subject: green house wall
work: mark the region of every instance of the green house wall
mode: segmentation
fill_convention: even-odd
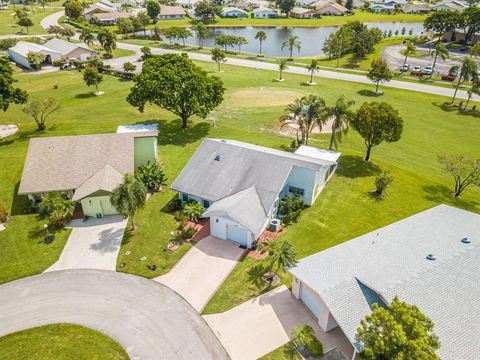
[[[108,195],[102,196],[93,196],[87,197],[81,200],[82,208],[85,216],[95,217],[99,214],[102,216],[117,214],[118,213],[115,208],[112,207],[110,203],[110,199]]]
[[[152,164],[157,161],[157,141],[156,137],[140,137],[134,139],[134,162],[135,170],[141,165],[147,163],[149,160]]]

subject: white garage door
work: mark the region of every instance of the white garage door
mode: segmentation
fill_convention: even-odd
[[[320,306],[318,296],[308,287],[304,284],[302,282],[301,287],[301,292],[300,297],[302,301],[310,310],[318,319],[320,315]]]
[[[241,245],[247,246],[247,236],[248,234],[246,229],[240,226],[228,224],[226,233],[227,233],[227,239],[230,240],[234,241],[240,244]]]

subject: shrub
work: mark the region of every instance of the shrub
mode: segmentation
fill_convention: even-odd
[[[197,219],[200,218],[205,210],[203,206],[199,203],[195,201],[189,201],[184,205],[183,212],[188,219],[195,222],[199,220]]]
[[[197,232],[197,231],[194,227],[190,227],[182,231],[181,236],[184,239],[191,239]]]
[[[0,205],[0,223],[5,222],[8,220],[8,213],[5,207],[1,204]]]
[[[390,185],[393,181],[393,179],[390,173],[386,171],[384,171],[376,177],[374,183],[376,188],[375,193],[380,196],[382,196],[386,190]]]
[[[18,41],[17,39],[12,38],[10,39],[4,39],[0,40],[0,51],[5,51],[9,49],[11,47],[15,46]]]
[[[101,56],[105,59],[112,59],[113,57],[114,56],[110,53],[105,53]]]
[[[55,61],[54,61],[52,65],[55,67],[60,67],[64,65],[65,65],[66,62],[63,60],[57,60]]]
[[[176,197],[166,204],[163,210],[168,213],[171,213],[176,211],[181,210],[182,206],[181,200],[177,197]]]
[[[48,221],[50,226],[57,227],[62,227],[66,225],[71,219],[73,215],[73,203],[69,200],[62,197],[57,193],[49,193],[48,195],[44,196],[40,204],[39,209],[41,214],[48,217]]]
[[[323,355],[323,346],[321,342],[316,338],[315,333],[312,327],[308,325],[298,326],[293,329],[291,335],[292,340],[296,346],[304,348],[310,356],[314,357],[318,357]]]
[[[166,176],[161,166],[158,162],[152,163],[148,162],[139,166],[135,175],[136,175],[137,179],[141,181],[148,189],[156,191],[162,188],[161,187],[166,185]]]
[[[288,225],[297,221],[300,215],[301,211],[305,208],[302,198],[298,196],[294,197],[288,196],[280,200],[279,211],[278,211],[284,224]]]

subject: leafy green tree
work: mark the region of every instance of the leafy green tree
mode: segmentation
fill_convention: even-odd
[[[70,41],[70,37],[71,38],[75,35],[75,31],[73,29],[69,28],[62,28],[62,30],[61,35],[67,38],[68,41]]]
[[[110,195],[110,203],[121,215],[130,217],[133,231],[135,229],[134,216],[139,209],[143,207],[146,201],[147,190],[144,184],[134,176],[130,174],[126,174],[123,179],[123,183],[118,185],[112,192]]]
[[[444,44],[440,42],[436,44],[435,48],[432,52],[431,55],[432,55],[434,59],[432,67],[432,72],[431,77],[433,76],[437,60],[438,56],[439,57],[444,61],[449,57],[449,53],[448,50]]]
[[[326,116],[333,119],[332,128],[329,145],[330,151],[334,146],[337,148],[339,143],[342,139],[342,134],[347,130],[351,120],[354,118],[354,112],[350,109],[355,103],[355,99],[352,98],[348,99],[343,95],[338,98],[333,106],[328,106],[326,109]]]
[[[48,34],[56,35],[54,36],[57,38],[62,34],[63,30],[63,29],[61,26],[57,25],[50,25],[46,30]]]
[[[124,35],[128,35],[129,33],[133,33],[135,30],[134,23],[133,25],[132,19],[128,18],[121,18],[117,20],[117,25],[116,23],[119,32]]]
[[[130,62],[126,62],[123,64],[123,68],[124,72],[129,73],[129,74],[134,72],[136,70],[136,66]]]
[[[73,210],[74,206],[73,202],[69,200],[64,198],[57,193],[49,193],[42,197],[42,201],[39,206],[39,210],[41,214],[48,217],[49,225],[55,227],[59,228],[65,226],[71,219],[73,215]]]
[[[247,40],[245,37],[237,36],[236,35],[234,43],[237,47],[238,45],[238,51],[240,54],[241,50],[241,47],[249,42]]]
[[[46,120],[51,114],[60,110],[60,106],[59,102],[52,98],[35,98],[28,102],[23,109],[25,113],[33,117],[39,131],[42,131],[46,129]]]
[[[31,51],[27,53],[27,59],[31,67],[36,70],[40,70],[42,66],[46,59],[45,55],[39,52],[35,52]]]
[[[85,27],[83,27],[80,34],[79,39],[89,46],[91,46],[93,43],[95,39],[95,35],[91,28]]]
[[[156,191],[161,190],[161,187],[166,185],[167,178],[162,167],[160,163],[157,162],[153,163],[148,162],[139,166],[135,174],[136,177],[149,189]]]
[[[259,54],[262,54],[262,43],[267,39],[267,35],[265,31],[258,31],[255,36],[255,39],[259,41]]]
[[[383,196],[383,195],[386,191],[386,189],[390,186],[393,181],[393,179],[390,173],[386,171],[383,172],[376,176],[374,183],[375,187],[376,187],[375,194],[379,196]]]
[[[131,89],[130,93],[127,98],[128,102],[143,112],[146,103],[154,104],[179,116],[182,121],[182,128],[187,128],[188,120],[193,114],[205,119],[209,112],[219,105],[223,100],[224,89],[222,81],[217,77],[208,75],[206,71],[195,65],[186,55],[166,54],[145,60],[141,74],[134,78],[135,85]]]
[[[458,198],[466,188],[472,185],[480,186],[480,158],[471,158],[449,154],[443,154],[438,156],[438,161],[445,171],[449,173],[454,179],[455,183],[454,192],[454,196]]]
[[[68,0],[64,5],[65,11],[65,15],[70,18],[76,20],[82,15],[83,11],[82,5],[80,1],[76,0]]]
[[[227,51],[227,46],[234,46],[236,43],[236,36],[230,35],[221,35],[215,38],[215,44],[219,46],[219,47],[223,47],[225,52]]]
[[[100,94],[99,93],[98,85],[102,82],[103,78],[96,67],[92,66],[86,66],[83,72],[83,79],[86,85],[89,86],[95,86],[96,88],[96,94]]]
[[[155,0],[149,0],[146,5],[146,8],[148,16],[154,21],[156,21],[158,16],[160,13],[161,7],[160,9],[160,4]]]
[[[22,104],[26,103],[28,96],[27,91],[14,87],[14,84],[17,80],[14,79],[13,75],[14,71],[12,67],[8,58],[0,56],[0,107],[3,111],[7,111],[11,103],[18,104]]]
[[[469,48],[469,52],[472,58],[473,57],[478,58],[478,57],[480,54],[480,43],[478,40],[474,45]]]
[[[220,67],[220,63],[223,62],[227,61],[226,60],[225,52],[219,48],[214,48],[211,50],[212,60],[217,63],[219,72],[221,71]]]
[[[282,81],[283,81],[282,74],[283,76],[283,71],[289,68],[288,67],[288,66],[286,62],[282,61],[279,64],[279,79],[277,80]]]
[[[200,22],[200,23],[197,24],[195,28],[199,42],[199,47],[203,47],[203,45],[204,39],[208,38],[209,34],[208,28],[204,25],[206,24]]]
[[[438,42],[440,42],[444,34],[448,32],[454,31],[457,27],[460,21],[460,17],[458,13],[451,11],[442,10],[433,12],[426,18],[424,22],[424,26],[425,30],[429,31],[430,30],[438,34]]]
[[[29,27],[33,26],[33,21],[28,17],[22,17],[18,19],[17,24],[20,26],[25,28],[28,35],[29,33]]]
[[[403,52],[405,56],[403,65],[405,66],[409,55],[415,55],[416,51],[416,48],[413,42],[409,40],[406,40],[405,43],[405,48]]]
[[[107,29],[100,29],[97,34],[97,39],[100,44],[106,53],[107,54],[111,57],[112,55],[113,49],[114,51],[117,47],[116,42],[116,36],[114,33]]]
[[[313,79],[314,73],[320,69],[320,66],[318,60],[314,59],[312,59],[311,62],[306,68],[310,73],[310,79],[309,84],[312,85],[313,83]]]
[[[455,86],[454,94],[452,99],[451,104],[453,104],[455,100],[458,90],[459,86],[466,81],[477,80],[478,76],[478,68],[477,64],[473,59],[468,57],[464,57],[457,83]]]
[[[145,38],[146,36],[146,28],[147,26],[150,22],[150,18],[146,11],[140,11],[135,17],[138,22],[141,26],[143,30],[144,36]]]
[[[202,216],[205,211],[204,207],[199,203],[195,201],[190,201],[186,203],[185,204],[182,211],[185,216],[191,221],[197,222],[200,217]]]
[[[181,40],[182,40],[183,47],[184,45],[185,47],[185,40],[188,38],[193,36],[192,32],[189,29],[181,27],[176,29],[177,38]]]
[[[140,50],[142,53],[141,60],[144,61],[152,57],[153,56],[151,50],[151,48],[147,46],[145,46],[140,49]]]
[[[391,80],[393,76],[393,74],[390,70],[386,61],[380,58],[372,60],[371,67],[366,76],[375,84],[375,93],[378,93],[379,85],[382,83],[387,82]]]
[[[345,7],[349,10],[353,10],[353,5],[354,7],[353,0],[346,0],[345,5]]]
[[[341,56],[350,52],[351,51],[353,39],[352,38],[352,33],[348,27],[343,26],[338,30],[330,35],[325,41],[322,49],[325,55],[327,55],[330,59],[335,57],[339,60]],[[337,67],[339,65],[337,60]]]
[[[288,17],[290,12],[294,7],[296,3],[296,1],[294,0],[276,0],[275,2],[277,6],[282,12],[286,14],[287,18]]]
[[[214,3],[210,1],[206,0],[201,0],[203,1],[198,1],[195,5],[194,12],[195,16],[200,18],[204,21],[210,20],[214,20],[217,14],[218,10],[218,6]]]
[[[397,110],[387,103],[381,102],[364,102],[351,121],[352,126],[360,135],[364,140],[367,150],[365,158],[365,161],[369,161],[372,148],[379,145],[384,141],[389,142],[395,142],[400,140],[403,129],[403,120],[400,116]]]
[[[293,196],[287,196],[281,199],[279,203],[279,211],[278,211],[281,216],[282,222],[287,225],[297,222],[300,215],[305,206],[301,197],[299,196],[291,197]]]
[[[307,350],[308,354],[313,357],[317,358],[323,355],[323,346],[318,340],[312,327],[308,325],[299,326],[294,327],[291,334],[291,338],[295,345],[302,347]]]
[[[474,7],[469,7],[463,10],[459,15],[459,21],[457,26],[462,29],[465,35],[465,45],[470,42],[474,35],[480,31],[480,9],[476,6],[472,6]]]
[[[284,271],[289,268],[296,265],[298,261],[296,259],[296,252],[293,246],[288,240],[283,240],[285,241],[267,239],[264,243],[261,244],[260,249],[262,253],[268,252],[268,260],[269,266],[268,268],[270,273],[274,272],[269,278],[270,284],[278,274],[280,270]]]
[[[364,344],[363,350],[360,354],[360,359],[367,360],[396,359],[423,359],[436,360],[440,358],[435,353],[440,347],[440,343],[438,338],[434,331],[434,323],[414,305],[407,304],[395,297],[388,307],[384,308],[374,304],[372,313],[368,315],[361,322],[361,327],[357,329],[358,335],[358,340]]]
[[[282,49],[283,52],[284,48],[288,48],[289,52],[289,59],[292,59],[294,48],[295,50],[296,48],[299,53],[301,49],[301,41],[300,41],[298,36],[296,35],[290,35],[287,40],[285,40],[282,44],[281,51]]]

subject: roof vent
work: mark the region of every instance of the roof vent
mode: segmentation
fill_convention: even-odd
[[[461,242],[465,244],[470,244],[471,242],[472,241],[468,238],[466,237],[462,239]]]
[[[436,260],[436,256],[432,254],[428,254],[426,257],[427,260],[432,260],[430,261]]]
[[[221,158],[220,154],[216,154],[215,158],[213,159],[216,161],[220,161],[221,159]]]

